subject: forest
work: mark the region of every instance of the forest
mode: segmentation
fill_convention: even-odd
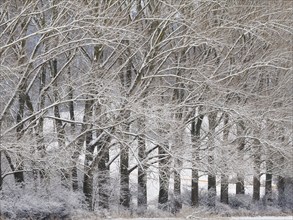
[[[78,214],[102,216],[112,215],[121,216],[176,216],[199,211],[221,215],[268,213],[280,215],[293,213],[293,73],[293,1],[289,0],[0,0],[0,218],[15,219],[66,219]]]

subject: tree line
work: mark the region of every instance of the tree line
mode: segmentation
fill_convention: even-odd
[[[190,170],[190,194],[191,206],[199,206],[199,177],[207,174],[209,206],[216,206],[216,186],[220,184],[220,202],[229,204],[229,184],[236,183],[236,194],[244,194],[247,177],[252,176],[253,192],[251,201],[258,202],[261,198],[261,177],[265,176],[265,187],[264,200],[270,203],[273,199],[273,181],[277,182],[278,202],[279,206],[286,206],[286,184],[292,184],[292,45],[292,2],[285,0],[200,0],[196,1],[152,0],[85,0],[81,1],[3,0],[0,4],[0,188],[4,190],[12,181],[24,188],[31,183],[37,187],[50,185],[56,178],[64,189],[83,192],[87,206],[91,210],[100,207],[107,209],[111,206],[111,188],[114,166],[117,170],[119,190],[117,203],[128,210],[132,206],[131,185],[136,184],[137,209],[144,211],[148,208],[147,183],[154,171],[158,177],[158,208],[168,209],[170,188],[174,196],[174,213],[182,209],[182,171]],[[130,175],[137,171],[136,183],[131,182]]]

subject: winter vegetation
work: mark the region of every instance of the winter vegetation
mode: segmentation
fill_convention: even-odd
[[[216,216],[293,215],[293,150],[292,146],[293,118],[293,2],[289,0],[86,0],[0,0],[0,218],[15,219],[91,219],[107,217],[171,217],[194,218],[206,216]]]

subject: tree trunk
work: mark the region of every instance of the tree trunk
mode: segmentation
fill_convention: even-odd
[[[129,149],[128,145],[122,145],[121,143],[120,152],[120,203],[123,207],[128,208],[130,208],[130,190],[129,185],[130,187],[129,170],[128,172],[129,166]],[[122,129],[126,132],[129,132],[130,128],[130,125],[129,127],[128,122],[125,123],[127,124],[123,125],[124,129]],[[126,111],[123,116],[123,117],[126,121],[130,116],[130,112],[128,111]]]
[[[123,146],[121,143],[120,152],[120,203],[123,207],[128,208],[130,207],[130,190],[129,185],[130,187],[129,170],[128,172],[129,166],[129,148],[127,144]],[[127,121],[129,119],[130,115],[130,110],[129,112],[128,110],[124,112],[122,117]],[[128,122],[125,122],[124,126],[123,124],[123,129],[125,132],[129,132],[130,128]],[[123,137],[126,138],[126,136]]]
[[[121,146],[120,155],[120,204],[126,208],[129,208],[130,206],[130,198],[129,179],[129,174],[128,170],[129,166],[129,150],[128,146]]]
[[[43,159],[45,157],[46,151],[46,147],[44,141],[44,118],[40,116],[36,134],[37,144],[37,148],[40,154],[41,159]],[[46,82],[46,68],[44,64],[42,67],[41,73],[39,78],[40,82],[39,88],[40,98],[39,109],[37,110],[41,110],[45,108],[45,97],[46,97],[43,90]],[[39,170],[40,181],[43,182],[46,174],[45,173],[45,168],[44,170],[45,165],[44,161],[42,164],[44,167],[41,167],[40,172]]]
[[[94,147],[89,145],[92,139],[92,132],[88,131],[85,136],[86,147],[86,151],[84,163],[84,173],[83,188],[83,192],[86,198],[86,201],[88,206],[90,210],[93,210],[93,172],[90,166],[93,160],[93,157]],[[92,114],[93,101],[89,98],[85,103],[84,122],[88,122]]]
[[[169,165],[169,157],[168,153],[164,147],[167,147],[167,145],[163,147],[161,146],[159,146],[159,171],[159,191],[158,204],[158,208],[163,210],[167,210],[168,206],[168,201],[169,185],[170,173],[168,165]]]
[[[229,186],[228,177],[224,174],[222,174],[221,177],[221,190],[220,201],[225,204],[228,204],[229,202],[229,197],[228,190]]]
[[[236,190],[236,194],[245,194],[244,182],[244,178],[243,176],[238,174],[237,177]]]
[[[253,178],[253,201],[259,201],[260,199],[260,182],[258,174],[257,176],[256,174]]]
[[[24,167],[23,162],[24,161],[22,161],[18,159],[16,163],[19,163],[15,166],[16,168],[16,169],[12,171],[15,171],[14,175],[15,181],[15,182],[19,184],[19,183],[23,183],[24,182],[23,165]],[[16,133],[20,136],[20,133],[23,127],[23,125],[21,125],[17,127],[17,132],[19,133]],[[17,116],[17,121],[20,122],[22,118],[22,117],[19,116],[21,110],[19,110],[19,112]],[[24,106],[24,100],[22,101],[20,100],[20,106]],[[19,156],[21,158],[22,158],[20,154]],[[18,137],[19,140],[21,138],[19,137]],[[23,98],[19,98],[21,99]],[[23,111],[22,112],[23,114]]]
[[[261,163],[260,159],[261,159],[260,153],[261,147],[260,149],[260,144],[259,140],[255,140],[254,143],[255,146],[254,147],[255,152],[254,153],[254,171],[255,173],[253,179],[253,201],[259,201],[260,199],[260,167]]]
[[[145,139],[144,135],[140,135],[138,141],[138,158],[139,160],[142,164],[138,166],[138,187],[137,204],[139,211],[140,212],[144,212],[147,208],[147,175],[146,171],[147,167],[144,165],[144,161],[146,157],[146,146]]]
[[[278,175],[277,185],[278,197],[278,205],[283,208],[284,208],[286,204],[285,191],[285,178],[282,173],[282,170],[280,175]],[[281,170],[284,166],[284,158],[282,155],[280,159],[279,162],[280,160],[280,164]],[[282,139],[283,140],[284,140],[283,136]]]
[[[266,163],[266,175],[265,179],[266,177],[265,184],[265,200],[269,202],[272,202],[272,167],[273,165],[271,160],[267,160]]]
[[[106,209],[110,208],[109,207],[109,195],[110,189],[109,191],[110,177],[110,172],[108,167],[107,164],[109,161],[109,144],[111,140],[111,138],[108,134],[104,139],[101,139],[101,140],[97,147],[98,153],[99,162],[98,163],[98,187],[99,203],[99,207]]]
[[[72,122],[75,121],[74,103],[73,99],[74,93],[74,89],[72,86],[73,80],[72,82],[71,69],[72,68],[68,67],[68,72],[67,72],[70,85],[69,84],[68,99],[70,100],[68,104],[68,107],[70,119]],[[77,162],[79,154],[79,153],[76,148],[72,156],[72,166],[71,173],[72,183],[72,187],[73,191],[77,191],[78,189],[78,177]],[[76,130],[75,123],[71,123],[70,125],[71,129],[71,134],[74,135]],[[69,53],[69,57],[71,55],[70,51]],[[74,146],[75,148],[78,146]]]
[[[223,165],[224,169],[224,173],[221,173],[221,188],[220,201],[225,204],[228,204],[229,200],[229,191],[228,193],[229,185],[229,177],[225,172],[227,169],[226,157],[228,152],[224,149],[223,148],[222,155],[224,163]],[[224,120],[223,139],[224,145],[225,147],[228,143],[229,129],[227,126],[228,126],[229,118],[227,113],[223,113],[224,115]]]
[[[194,119],[192,122],[191,127],[192,148],[192,172],[191,191],[191,205],[194,207],[199,205],[199,188],[198,183],[199,179],[198,168],[199,156],[200,142],[199,144],[200,138],[200,131],[202,123],[204,117],[203,115],[199,115],[199,116],[196,123]]]
[[[242,120],[237,126],[237,135],[240,136],[239,139],[239,145],[238,149],[239,159],[240,160],[242,161],[243,157],[243,152],[245,145],[245,141],[244,137],[240,137],[243,136],[244,126]],[[236,194],[245,194],[245,190],[244,185],[245,187],[244,176],[242,174],[238,173],[237,175],[236,190]]]
[[[17,113],[16,122],[19,123],[22,121],[24,112],[25,102],[25,96],[24,92],[25,88],[25,84],[24,84],[22,85],[21,85],[19,93],[19,100],[18,98],[19,104],[19,108]],[[18,163],[15,167],[16,169],[14,174],[15,182],[18,183],[23,183],[24,181],[23,166],[23,161],[19,160],[17,160],[16,163]],[[22,135],[23,134],[21,134],[24,127],[23,123],[19,124],[16,129],[17,135],[17,140],[19,141]],[[21,157],[23,156],[19,155],[20,158],[23,158]]]
[[[180,171],[181,161],[177,159],[175,159],[175,163],[174,178],[174,208],[173,212],[176,213],[178,213],[182,208],[181,190],[181,178]]]
[[[55,119],[55,123],[57,135],[57,139],[59,147],[62,151],[65,146],[65,132],[62,121],[58,119]],[[57,61],[55,58],[51,63],[51,67],[52,79],[55,81],[52,83],[53,87],[53,94],[55,103],[57,103],[59,98],[57,80],[54,80],[54,79],[57,75]],[[61,171],[61,181],[63,186],[67,188],[69,188],[69,177],[70,177],[68,172],[65,167],[64,169],[62,166]],[[59,105],[57,104],[55,104],[53,109],[55,118],[61,118],[59,107]]]
[[[123,207],[128,208],[130,207],[130,194],[129,183],[130,183],[128,167],[129,169],[129,148],[126,143],[126,145],[121,145],[120,156],[120,203]],[[131,77],[132,73],[131,69],[132,67],[132,62],[133,61],[129,60],[125,71],[120,78],[122,84],[126,92],[129,88],[130,88],[132,79]],[[129,133],[130,129],[129,120],[131,113],[130,111],[126,109],[121,113],[123,117],[121,117],[124,121],[122,125],[122,130]],[[126,97],[126,99],[128,95],[125,91],[124,93]],[[124,135],[124,138],[127,139],[127,135]],[[125,41],[126,46],[128,43],[128,41]]]
[[[293,177],[288,176],[286,177],[285,178],[284,195],[284,204],[285,208],[286,208],[292,211],[293,205],[292,197],[293,193]]]
[[[73,191],[77,191],[78,189],[78,173],[76,160],[73,156],[73,167],[71,171],[72,181],[72,187]]]
[[[213,207],[215,206],[216,196],[216,176],[214,168],[215,164],[214,163],[214,155],[215,141],[214,139],[216,124],[217,113],[213,113],[208,117],[209,121],[209,146],[208,152],[209,150],[208,161],[209,166],[208,177],[208,205]]]
[[[85,167],[84,172],[85,172],[84,176],[83,185],[83,192],[86,198],[85,197],[89,210],[93,211],[94,209],[93,204],[93,170],[89,167],[89,163],[85,163]],[[89,151],[86,156],[86,160],[88,161],[90,160]]]
[[[180,175],[182,163],[181,159],[180,158],[175,156],[174,165],[174,196],[173,213],[177,213],[182,209],[181,188],[181,175]],[[174,148],[179,150],[178,154],[180,155],[180,150],[182,150],[181,146],[183,146],[183,137],[184,129],[181,128],[182,116],[183,112],[182,114],[183,109],[179,107],[174,115],[177,122],[179,126],[178,127],[174,137],[174,142],[175,142],[177,146],[173,146],[176,147]],[[179,105],[184,99],[184,84],[180,82],[176,78],[177,83],[181,89],[175,88],[173,94],[173,98],[172,96],[173,101]],[[185,62],[186,58],[183,51],[182,50],[182,54],[178,57],[178,62]],[[181,72],[179,70],[176,75],[181,76]]]
[[[23,118],[24,114],[24,110],[26,97],[26,90],[27,78],[25,77],[23,81],[21,83],[19,87],[18,94],[19,95],[18,100],[19,106],[16,119],[17,124],[21,122]],[[22,159],[22,155],[18,153],[18,159],[17,157],[16,162],[15,171],[14,175],[15,181],[18,185],[19,184],[23,185],[24,179],[24,175],[23,171],[24,165]],[[20,41],[21,50],[18,58],[17,65],[22,65],[24,64],[27,57],[26,56],[26,52],[25,50],[27,43],[25,39],[24,39]],[[28,29],[28,21],[25,17],[20,24],[21,28],[21,35],[25,35]],[[17,136],[17,140],[19,143],[23,132],[24,124],[22,123],[16,127]],[[19,75],[26,75],[26,72],[21,71]]]
[[[283,206],[284,208],[286,203],[285,196],[285,178],[282,176],[278,176],[277,191],[278,189],[278,205],[283,208]]]

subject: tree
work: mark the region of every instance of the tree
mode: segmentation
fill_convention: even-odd
[[[198,206],[199,204],[199,187],[198,183],[199,179],[198,167],[199,157],[199,147],[200,147],[199,143],[200,139],[200,131],[204,115],[199,115],[198,118],[193,120],[191,124],[191,128],[192,146],[192,159],[193,157],[192,164],[192,172],[191,191],[191,202],[192,206]],[[200,112],[200,107],[199,110]]]
[[[226,161],[224,161],[223,168],[223,170],[221,174],[221,188],[220,201],[223,203],[228,204],[229,202],[229,175],[226,174],[227,170],[227,165]],[[223,141],[224,147],[223,152],[223,160],[226,160],[227,157],[225,156],[229,154],[229,150],[228,153],[225,148],[225,144],[226,146],[228,144],[229,128],[229,116],[227,113],[223,113]]]
[[[244,194],[246,186],[253,177],[253,201],[260,201],[261,176],[265,174],[265,201],[273,201],[273,183],[277,178],[279,205],[285,208],[290,203],[286,195],[292,176],[290,172],[292,131],[292,51],[289,46],[292,42],[292,30],[291,26],[292,6],[289,0],[272,0],[264,2],[250,0],[229,0],[167,1],[141,0],[66,1],[15,0],[0,2],[0,187],[3,194],[15,191],[20,184],[26,193],[32,185],[37,195],[53,187],[66,193],[73,189],[75,195],[82,193],[90,211],[99,208],[111,210],[115,204],[120,204],[123,209],[134,210],[132,188],[137,189],[137,206],[139,211],[145,212],[149,204],[147,186],[152,172],[158,181],[159,191],[157,196],[159,208],[177,213],[182,207],[182,173],[191,169],[191,206],[199,206],[199,178],[203,175],[208,178],[207,188],[210,192],[209,206],[216,206],[216,179],[221,176],[221,202],[229,204],[228,184],[236,181],[236,194]]]

